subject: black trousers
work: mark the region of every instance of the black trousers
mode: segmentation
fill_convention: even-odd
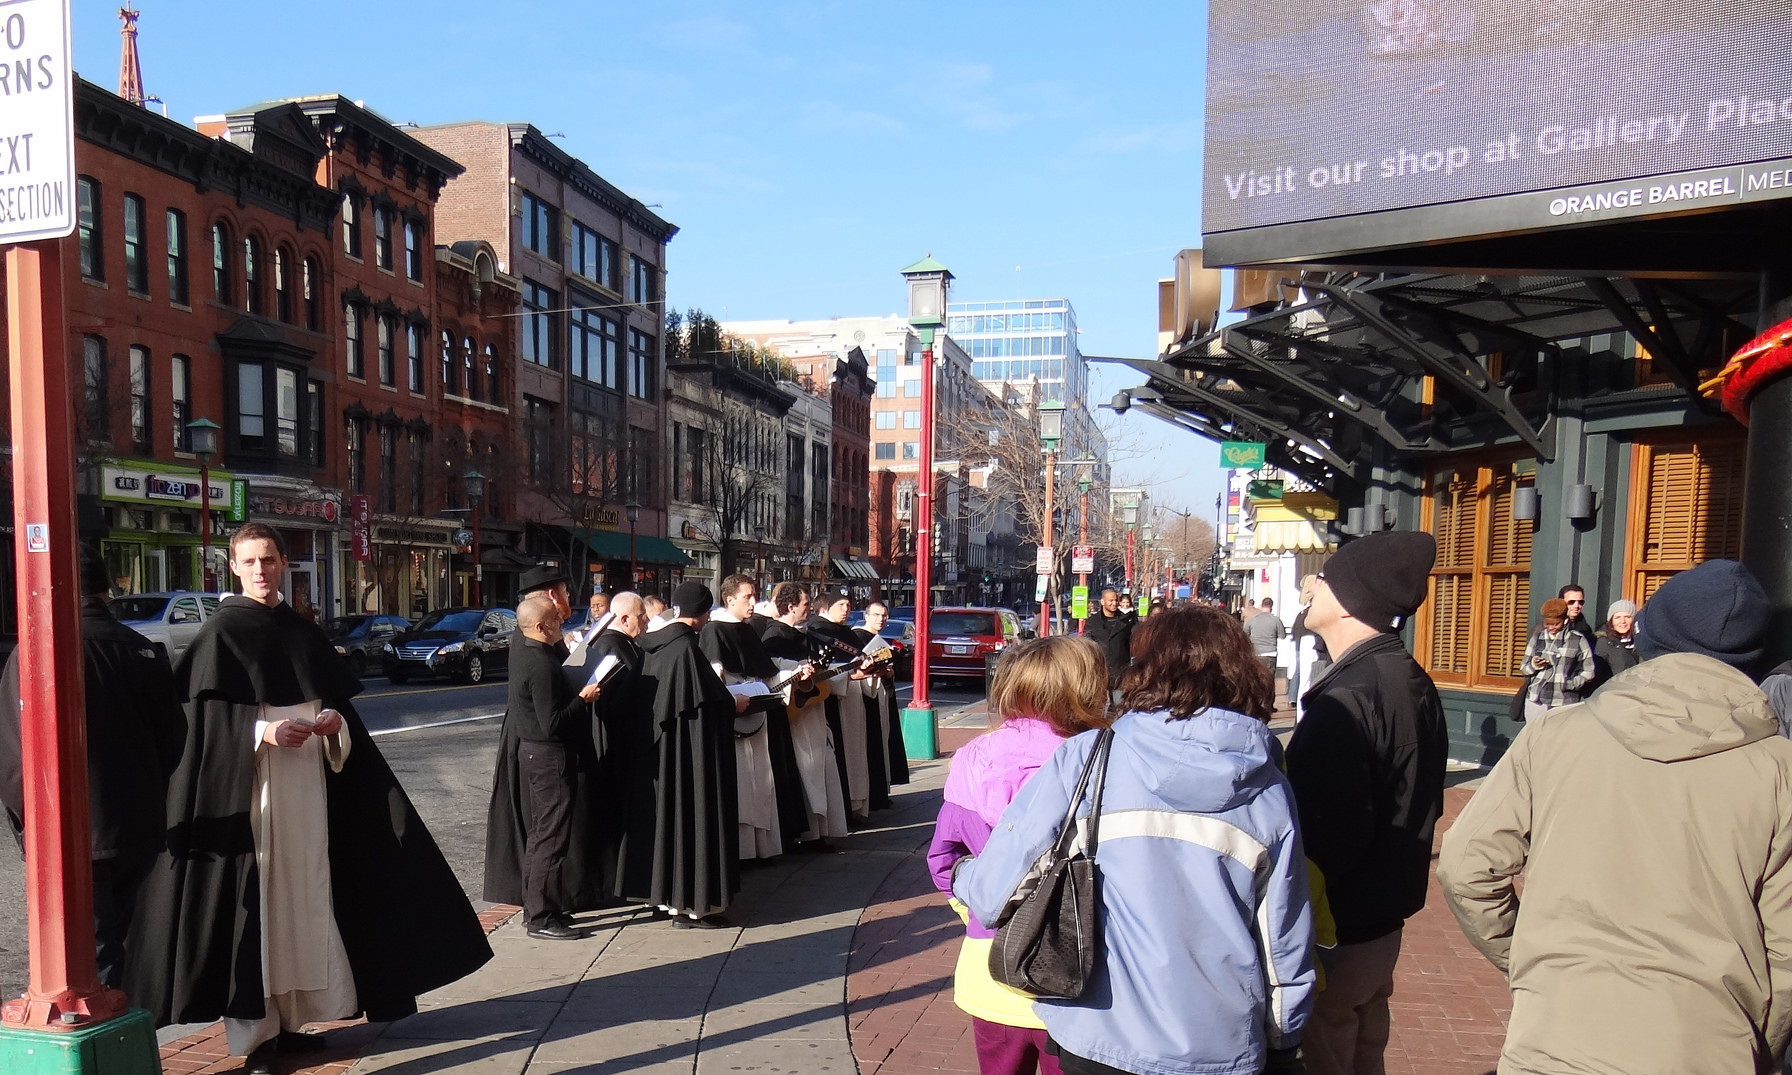
[[[138,892],[155,861],[156,851],[153,847],[120,851],[111,857],[92,860],[96,963],[99,981],[110,989],[120,986],[125,940],[132,920]]]
[[[572,809],[575,760],[565,745],[554,742],[523,741],[518,745],[518,768],[523,788],[526,813],[522,884],[526,927],[534,930],[550,924],[565,909],[564,870],[572,835]]]

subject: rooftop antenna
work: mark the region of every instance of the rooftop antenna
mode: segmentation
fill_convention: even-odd
[[[117,94],[129,103],[145,107],[145,95],[137,41],[139,12],[127,6],[119,9],[119,17],[122,23],[121,32],[121,52]]]

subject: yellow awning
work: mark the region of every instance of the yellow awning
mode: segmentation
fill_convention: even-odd
[[[1254,499],[1249,501],[1250,513],[1253,519],[1252,548],[1254,552],[1266,554],[1321,551],[1334,547],[1326,532],[1326,523],[1337,518],[1337,503],[1320,493],[1288,493],[1280,499]]]

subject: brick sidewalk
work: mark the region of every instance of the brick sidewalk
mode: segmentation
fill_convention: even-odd
[[[975,1073],[977,1068],[968,1019],[951,1002],[951,979],[963,928],[930,882],[923,854],[917,853],[893,871],[859,921],[849,961],[848,1008],[853,1050],[864,1075],[916,1072]],[[1510,995],[1503,978],[1463,937],[1444,904],[1434,876],[1426,908],[1407,922],[1392,1002],[1394,1029],[1386,1057],[1387,1075],[1481,1075],[1494,1071],[1510,1010]],[[1473,793],[1467,788],[1448,789],[1439,839]]]

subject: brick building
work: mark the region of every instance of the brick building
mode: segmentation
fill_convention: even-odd
[[[74,90],[79,209],[77,232],[62,241],[69,356],[84,389],[77,421],[83,538],[98,541],[120,592],[205,588],[208,579],[201,548],[201,495],[205,496],[219,532],[249,516],[248,488],[258,479],[278,480],[315,493],[317,504],[291,519],[275,517],[291,543],[293,594],[314,604],[326,594],[330,539],[314,541],[308,525],[340,506],[324,499],[331,482],[324,404],[333,379],[331,321],[323,314],[336,198],[312,179],[323,150],[302,118],[285,109],[265,115],[250,146],[207,137],[83,81]],[[187,424],[201,417],[221,424],[220,446],[203,493]],[[213,542],[210,583],[221,589],[228,581],[221,539]]]
[[[464,164],[467,173],[445,191],[436,213],[439,227],[490,244],[499,257],[498,269],[518,279],[523,303],[514,390],[523,445],[506,476],[518,491],[514,518],[523,522],[528,551],[562,560],[593,585],[613,591],[630,588],[667,591],[690,560],[668,540],[667,475],[660,462],[666,425],[662,312],[666,246],[678,230],[527,124],[468,122],[418,129],[416,138]]]
[[[831,408],[831,463],[828,532],[829,580],[851,587],[860,602],[878,596],[878,570],[867,558],[869,549],[870,455],[870,405],[877,384],[870,378],[866,357],[861,348],[854,346],[842,357],[826,355],[794,357],[790,361],[812,392],[825,392]]]

